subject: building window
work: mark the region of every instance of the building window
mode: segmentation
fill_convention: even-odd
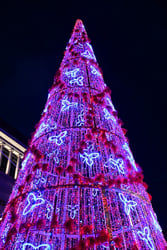
[[[19,170],[21,170],[22,166],[23,157],[20,158],[19,166]]]
[[[2,154],[8,158],[9,156],[9,150],[7,148],[3,147]]]
[[[12,153],[11,157],[10,168],[9,175],[14,178],[15,174],[16,167],[17,163],[17,156],[16,155]]]
[[[2,155],[0,167],[0,171],[4,172],[5,173],[7,165],[8,160],[9,152],[6,148],[3,148],[2,153]]]

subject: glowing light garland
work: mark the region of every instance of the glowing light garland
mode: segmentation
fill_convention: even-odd
[[[121,193],[119,193],[119,197],[120,199],[124,204],[124,209],[126,214],[129,215],[130,213],[131,208],[133,211],[134,209],[137,205],[137,202],[131,200],[127,200],[127,198]]]
[[[55,155],[54,160],[56,164],[57,162],[57,165],[60,161],[58,156],[59,152],[59,150],[57,148],[54,153],[54,157]]]
[[[59,155],[59,153],[60,152],[59,149],[54,150],[54,151],[48,154],[46,154],[48,158],[50,158],[53,157],[54,160],[55,162],[56,163],[58,164],[60,161],[58,155]],[[54,156],[54,157],[53,156]]]
[[[127,190],[131,187],[130,186],[126,184],[121,184],[121,188]]]
[[[109,104],[110,107],[111,105],[112,110],[115,111],[114,105],[113,104],[109,97],[106,98],[108,104]]]
[[[90,43],[87,42],[86,44],[89,48],[92,54],[93,59],[96,60],[96,58],[94,54],[93,49]]]
[[[161,232],[162,232],[162,230],[160,226],[157,221],[156,214],[155,217],[151,211],[150,213],[153,220],[154,225],[157,229],[158,230]]]
[[[123,148],[126,152],[127,152],[129,161],[130,161],[133,167],[136,171],[138,171],[138,167],[137,169],[136,164],[132,154],[129,147],[127,143],[126,143],[122,146]]]
[[[89,50],[87,50],[83,52],[82,51],[81,55],[89,59],[95,59],[93,60],[97,59],[91,54]]]
[[[114,117],[115,116],[112,116],[106,108],[103,108],[104,115],[105,119],[110,120],[111,119],[115,124],[116,120]]]
[[[5,228],[2,234],[1,238],[3,243],[5,243],[5,240],[9,230],[12,225],[11,223],[8,223]]]
[[[79,47],[77,48],[83,49],[84,45],[83,47],[83,44],[79,43],[80,42],[76,39],[74,42],[75,46]]]
[[[48,129],[48,124],[44,124],[46,123],[44,122],[42,123],[41,123],[38,130],[35,134],[34,137],[36,138],[40,136],[45,130],[47,127]]]
[[[154,245],[151,238],[150,237],[150,231],[148,227],[144,227],[143,232],[142,231],[138,231],[137,233],[140,238],[141,239],[146,242],[146,243],[151,250],[155,250]]]
[[[52,213],[53,211],[53,207],[49,202],[46,207],[47,213],[46,215],[47,219],[51,219]]]
[[[66,135],[67,135],[67,131],[62,131],[64,132],[60,132],[60,134],[56,136],[52,136],[48,138],[50,139],[47,140],[54,142],[59,146],[63,144],[63,140]]]
[[[48,94],[47,101],[48,101],[51,95],[50,91]]]
[[[45,106],[45,110],[44,108],[43,113],[46,113],[48,110],[49,105],[51,105],[51,99],[49,102],[48,100]]]
[[[117,159],[113,159],[112,156],[112,154],[108,160],[104,165],[106,168],[110,168],[117,169],[119,173],[123,174],[125,173],[124,168],[124,163],[123,159],[119,158]]]
[[[76,84],[79,86],[83,86],[83,80],[84,80],[83,76],[80,76],[80,77],[70,80],[69,82],[71,85]]]
[[[108,242],[104,242],[106,243],[102,244],[102,247],[105,249],[110,250],[110,248]],[[114,248],[115,250],[115,247]]]
[[[84,124],[84,111],[83,104],[79,115],[78,116],[76,124],[78,126],[83,126]]]
[[[88,152],[92,152],[94,149],[94,145],[91,141],[87,141],[87,148],[84,149],[84,151]]]
[[[80,158],[83,160],[83,164],[85,161],[87,165],[88,164],[90,167],[94,164],[94,160],[92,159],[95,159],[99,157],[99,153],[91,153],[89,154],[85,152],[82,154],[80,154]]]
[[[42,198],[35,197],[37,196],[33,193],[30,193],[27,198],[28,203],[26,207],[25,207],[23,211],[23,215],[25,215],[32,211],[35,207],[39,206],[45,203],[45,200]]]
[[[91,73],[98,76],[102,76],[100,72],[94,67],[91,65],[90,64],[91,72]]]
[[[120,124],[109,94],[108,88],[104,88],[105,84],[92,49],[81,21],[78,21],[69,43],[59,70],[55,76],[53,85],[49,91],[48,98],[41,118],[24,159],[21,170],[1,220],[0,227],[0,249],[41,250],[62,249],[80,249],[80,243],[86,246],[87,250],[94,249],[131,249],[136,247],[140,249],[160,250],[165,249],[166,243],[157,219],[151,207],[149,198],[138,173],[139,169],[136,164]],[[89,123],[89,117],[94,117],[93,123]],[[97,100],[93,97],[97,95]]]
[[[56,208],[56,213],[59,213],[60,212],[60,208]]]
[[[70,107],[77,107],[78,103],[74,102],[70,102],[66,99],[63,99],[62,101],[62,105],[61,110],[62,112],[68,110],[69,110]]]
[[[95,198],[97,195],[98,189],[93,188],[92,190],[92,194]]]
[[[70,211],[70,216],[73,220],[74,219],[78,210],[79,206],[77,205],[71,206],[73,205],[68,205],[67,208],[68,211]]]
[[[37,188],[40,183],[45,184],[46,184],[47,180],[47,178],[46,177],[42,177],[42,173],[41,170],[37,169],[37,179],[34,180],[34,188]]]
[[[22,165],[22,170],[24,170],[28,162],[31,158],[34,158],[33,154],[29,152],[26,156],[26,157],[23,161],[21,165]]]
[[[29,248],[30,247],[35,250],[51,250],[51,246],[48,244],[41,244],[37,246],[32,245],[34,244],[28,243],[24,243],[23,246],[22,250],[23,248],[23,250],[27,250],[27,246]]]
[[[57,128],[57,124],[56,123],[51,121],[51,119],[48,119],[47,124],[44,122],[41,123],[37,131],[34,136],[34,139],[38,138],[40,136],[45,132],[50,132],[48,131],[55,130]]]
[[[113,135],[110,133],[106,133],[106,137],[108,141],[112,141],[113,139]]]
[[[66,75],[69,77],[76,77],[77,73],[81,70],[78,68],[75,69],[70,71],[66,71],[65,74]]]
[[[83,110],[80,114],[79,116],[78,114],[78,119],[76,124],[78,125],[76,126],[80,126],[79,127],[84,125],[84,114]]]

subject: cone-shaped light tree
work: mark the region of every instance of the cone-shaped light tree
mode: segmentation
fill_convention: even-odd
[[[125,136],[126,132],[111,101],[110,90],[104,82],[101,70],[98,65],[92,48],[81,20],[77,20],[70,40],[67,46],[62,63],[55,76],[53,85],[49,91],[48,99],[40,120],[33,135],[27,151],[25,155],[19,175],[3,215],[0,228],[0,249],[10,250],[14,249],[31,250],[60,250],[69,249],[73,250],[90,249],[129,249],[133,250],[142,249],[154,250],[159,249],[167,249],[165,239],[150,202],[151,196],[146,192],[147,186],[143,181],[143,174],[138,164],[136,164],[128,144],[128,140]]]

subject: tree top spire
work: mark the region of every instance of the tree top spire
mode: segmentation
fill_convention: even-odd
[[[81,19],[77,19],[75,23],[75,26],[73,27],[78,26],[82,26],[83,25],[83,21]]]
[[[62,66],[70,61],[68,60],[81,59],[90,60],[90,59],[97,63],[96,58],[94,54],[93,49],[90,43],[90,39],[89,39],[85,28],[82,21],[83,20],[77,19],[74,26],[71,36],[67,45],[66,50],[64,54],[64,57],[62,61],[61,66]]]
[[[88,39],[87,33],[82,21],[83,20],[77,19],[74,26],[71,37],[69,42],[76,42],[74,41],[79,40],[83,42],[84,42],[84,39]]]

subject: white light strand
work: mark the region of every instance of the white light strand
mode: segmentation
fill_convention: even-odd
[[[135,170],[138,171],[137,167],[136,166],[136,165],[132,152],[131,152],[129,147],[127,143],[123,143],[125,144],[122,146],[124,150],[125,150],[128,155],[128,158],[132,165]]]
[[[102,75],[96,68],[91,65],[90,66],[92,75],[93,74],[101,77]]]
[[[110,120],[111,119],[115,124],[116,120],[113,115],[112,116],[106,108],[103,108],[104,115],[105,119]]]

